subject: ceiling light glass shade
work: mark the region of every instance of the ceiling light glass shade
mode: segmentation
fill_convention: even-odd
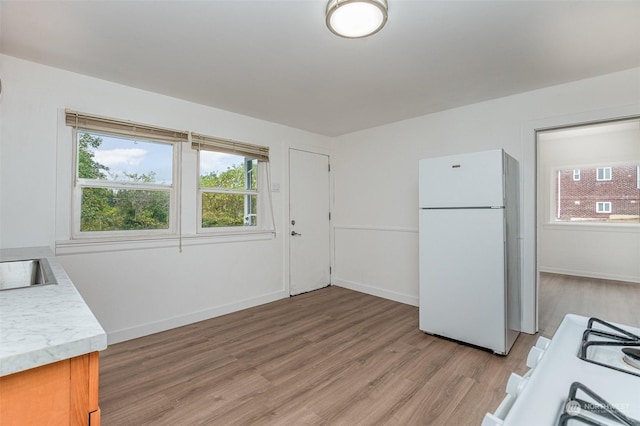
[[[371,35],[379,31],[385,24],[387,20],[387,14],[388,8],[386,0],[330,0],[327,5],[326,14],[326,23],[329,29],[337,35],[347,38],[359,38]]]

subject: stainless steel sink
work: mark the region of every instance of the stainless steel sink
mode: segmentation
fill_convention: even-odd
[[[19,288],[24,288],[52,284],[56,284],[55,278],[47,259],[36,259],[0,262],[0,291]]]

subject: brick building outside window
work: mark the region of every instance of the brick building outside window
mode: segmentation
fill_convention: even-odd
[[[576,221],[640,223],[640,165],[634,164],[610,166],[606,165],[581,169],[575,168],[558,170],[556,174],[555,189],[555,221]]]

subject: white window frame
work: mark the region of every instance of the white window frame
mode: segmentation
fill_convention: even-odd
[[[598,167],[596,170],[596,180],[599,181],[608,181],[612,180],[612,168],[610,167]],[[601,178],[601,170],[603,175]]]
[[[600,202],[596,202],[596,213],[611,213],[612,209],[612,204],[611,202],[607,202],[599,201]]]
[[[123,237],[136,238],[152,236],[172,236],[176,234],[178,220],[179,222],[177,203],[179,196],[179,183],[180,169],[179,154],[180,142],[159,141],[148,138],[138,138],[134,139],[157,143],[164,143],[172,145],[172,181],[170,185],[164,184],[142,183],[131,182],[87,179],[79,178],[78,173],[79,156],[78,133],[88,133],[99,136],[109,136],[133,140],[130,136],[122,135],[115,132],[97,131],[79,127],[73,129],[73,168],[74,172],[73,179],[72,214],[72,238],[76,239],[95,238],[114,238]],[[132,230],[88,231],[81,231],[81,215],[82,193],[83,188],[100,188],[111,189],[164,191],[169,192],[169,213],[168,228],[160,229]]]
[[[198,151],[197,180],[198,193],[197,194],[198,207],[197,212],[197,232],[206,234],[211,233],[249,232],[261,230],[262,226],[262,216],[260,209],[262,199],[262,195],[258,189],[262,187],[261,180],[261,175],[260,171],[261,165],[260,161],[257,162],[257,186],[255,190],[248,189],[242,190],[237,190],[214,187],[204,187],[200,186],[200,151]],[[247,196],[256,196],[256,225],[233,226],[225,227],[203,227],[202,222],[203,204],[202,200],[205,193],[224,194],[233,194]],[[245,180],[247,177],[245,167]],[[245,215],[249,214],[245,210]],[[245,166],[246,168],[246,158],[245,160]]]
[[[573,169],[573,181],[580,181],[580,169]]]
[[[273,239],[276,234],[271,188],[268,147],[209,137],[201,143],[212,144],[218,150],[251,158],[258,159],[258,194],[256,198],[257,226],[218,227],[201,229],[197,224],[202,222],[197,209],[199,194],[199,155],[192,142],[192,132],[159,127],[125,120],[86,114],[66,109],[59,109],[58,138],[69,142],[58,145],[57,156],[59,163],[67,165],[59,171],[58,177],[63,186],[58,186],[57,194],[56,235],[55,249],[57,254],[77,254],[89,252],[99,253],[112,251],[178,247],[224,243]],[[78,179],[79,131],[99,135],[111,135],[121,138],[173,144],[173,176],[171,185],[140,183],[131,189],[132,182],[117,182],[109,180]],[[101,231],[79,231],[82,187],[113,187],[119,189],[170,190],[169,228],[141,230]]]
[[[232,234],[275,233],[275,224],[273,216],[270,186],[269,161],[269,148],[250,144],[192,133],[193,141],[191,147],[197,151],[196,183],[197,191],[197,221],[196,232],[201,235]],[[200,186],[200,153],[203,150],[232,154],[245,157],[245,180],[246,178],[246,163],[248,159],[257,160],[257,184],[255,189],[234,190],[230,189]],[[202,227],[202,220],[203,206],[202,200],[205,193],[231,194],[256,196],[256,225],[220,227]],[[254,151],[256,156],[252,155]]]

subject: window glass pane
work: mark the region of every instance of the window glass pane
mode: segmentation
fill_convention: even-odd
[[[81,210],[81,220],[80,231],[102,231],[135,230],[169,229],[169,215],[170,191],[130,190],[86,187],[82,189]]]
[[[169,143],[146,141],[138,141],[122,137],[110,136],[87,132],[78,131],[78,177],[82,179],[90,179],[114,181],[163,184],[168,185],[172,184],[173,172],[173,144]]]
[[[634,164],[623,164],[613,167],[603,167],[581,168],[581,180],[574,180],[575,173],[573,169],[558,170],[556,174],[555,189],[555,221],[640,223],[640,192],[637,187],[637,182],[639,178],[640,168]],[[606,198],[612,201],[598,201]]]
[[[611,167],[606,167],[602,168],[598,168],[597,171],[597,180],[611,180]]]
[[[580,180],[580,169],[574,169],[573,172],[573,180],[575,181]]]
[[[202,150],[199,151],[200,159],[200,186],[208,188],[218,188],[240,190],[248,189],[253,190],[257,190],[257,160],[235,155]]]
[[[256,221],[257,203],[257,195],[234,194],[228,193],[211,193],[207,192],[202,194],[202,227],[256,226]]]

